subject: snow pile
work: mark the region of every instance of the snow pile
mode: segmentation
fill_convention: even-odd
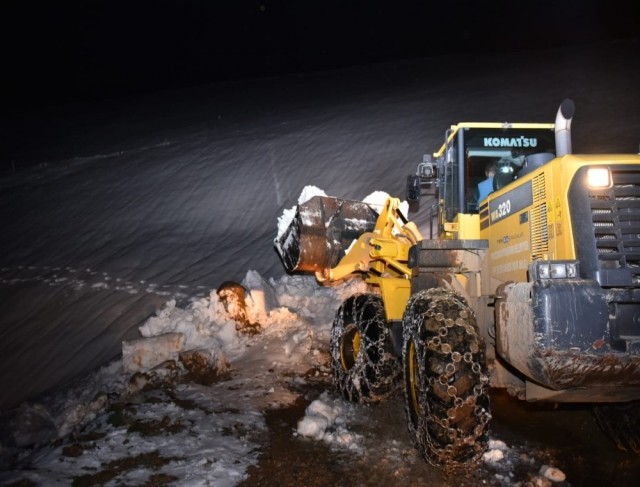
[[[112,362],[73,387],[50,397],[47,403],[26,405],[18,419],[21,425],[13,434],[16,445],[49,444],[30,460],[29,474],[15,473],[35,482],[50,485],[66,485],[72,480],[124,458],[144,458],[157,454],[164,465],[143,475],[164,474],[179,479],[178,485],[235,485],[244,478],[247,468],[257,462],[259,445],[256,441],[265,427],[263,410],[292,404],[298,396],[289,386],[305,382],[301,375],[312,368],[328,372],[326,352],[333,316],[341,301],[351,294],[364,290],[364,282],[356,279],[331,287],[320,287],[312,276],[285,276],[267,281],[256,271],[248,271],[243,283],[247,319],[256,325],[258,333],[246,334],[239,328],[215,290],[181,309],[173,299],[140,327],[142,338],[123,343],[123,359]],[[310,428],[315,428],[326,443],[356,449],[359,437],[346,429],[344,416],[348,406],[325,395],[310,406],[300,434],[306,437]],[[178,380],[188,363],[186,357],[193,361],[203,358],[228,375],[207,385]],[[88,448],[81,440],[70,446],[68,438],[82,438],[84,434],[96,437]],[[134,471],[117,474],[119,482],[134,482]],[[68,455],[70,448],[84,449],[81,455]],[[157,428],[161,433],[133,433],[132,429],[143,432]],[[0,480],[19,478],[8,472]],[[62,443],[50,443],[55,438],[61,439]]]
[[[370,194],[362,201],[370,206],[379,213],[383,209],[385,204],[387,200],[390,196],[387,192],[381,191],[375,191]],[[399,208],[400,212],[407,217],[409,210],[409,205],[407,201],[401,201]]]
[[[508,449],[506,445],[503,441],[491,439],[489,442],[487,451],[483,454],[482,458],[485,463],[495,463],[500,461],[504,459],[505,452]]]
[[[294,312],[298,317],[312,324],[316,341],[319,345],[328,347],[332,324],[339,305],[350,296],[357,293],[367,291],[367,284],[361,279],[356,277],[333,286],[319,286],[314,277],[301,275],[285,276],[278,280],[270,279],[270,283],[277,293],[279,304]]]
[[[98,411],[104,407],[104,395],[119,395],[125,392],[141,389],[145,384],[137,386],[128,378],[131,372],[156,370],[168,361],[176,360],[187,351],[207,351],[213,361],[222,358],[233,366],[238,365],[242,360],[261,359],[273,366],[296,365],[303,367],[318,355],[318,351],[327,349],[334,314],[341,302],[349,296],[366,289],[366,284],[358,278],[332,287],[320,287],[312,276],[284,276],[266,281],[256,271],[248,271],[242,283],[247,290],[245,303],[248,318],[259,326],[260,334],[250,335],[241,333],[214,290],[207,298],[194,299],[186,308],[177,307],[175,300],[171,300],[139,328],[142,338],[123,343],[123,360],[114,361],[91,374],[71,388],[62,390],[41,404],[25,405],[22,413],[23,421],[32,424],[21,433],[24,437],[21,443],[26,445],[41,436],[45,439],[52,437],[59,438],[94,419]],[[42,426],[34,430],[34,420]]]
[[[216,292],[212,291],[209,297],[195,300],[184,309],[177,307],[175,301],[169,301],[157,315],[148,319],[140,328],[141,335],[148,339],[164,336],[172,337],[171,333],[181,334],[185,339],[181,350],[201,348],[219,351],[231,362],[247,352],[248,348],[268,337],[274,337],[280,340],[285,357],[293,358],[310,353],[311,347],[326,349],[335,312],[342,301],[351,295],[366,290],[366,284],[360,279],[353,279],[332,287],[320,287],[313,276],[285,276],[267,281],[255,271],[249,271],[242,283],[246,291],[245,299],[247,320],[257,325],[259,336],[243,334],[237,328],[237,323],[225,308]],[[156,344],[154,350],[160,356],[165,356]]]
[[[61,438],[80,428],[84,425],[93,420],[104,410],[108,403],[108,397],[122,394],[126,389],[127,378],[122,374],[121,361],[117,360],[104,366],[76,382],[73,387],[62,389],[53,395],[42,398],[40,402],[25,402],[16,411],[12,424],[11,439],[16,446],[23,447],[45,444],[53,439]],[[8,438],[3,438],[0,450],[6,445]]]
[[[489,470],[493,472],[494,479],[499,482],[497,485],[511,486],[514,482],[515,470],[524,468],[527,470],[535,469],[536,459],[527,452],[521,452],[516,448],[509,448],[504,441],[490,438],[487,451],[483,454],[482,459]],[[540,487],[549,487],[552,482],[564,482],[567,476],[558,468],[550,465],[544,464],[536,472],[535,470],[530,473],[531,484]]]
[[[350,450],[360,450],[361,436],[349,431],[347,427],[347,421],[344,415],[351,406],[340,399],[331,399],[326,391],[320,397],[314,401],[306,408],[305,415],[298,423],[296,431],[298,435],[327,443],[331,445],[349,449]]]
[[[222,349],[232,356],[239,354],[243,349],[246,341],[237,333],[235,321],[229,317],[216,292],[212,291],[209,297],[196,300],[184,309],[176,307],[175,299],[168,301],[164,308],[155,316],[150,318],[139,329],[142,336],[149,339],[160,336],[165,336],[170,333],[179,334],[183,337],[183,344],[178,351],[184,349],[201,348]],[[159,347],[155,347],[156,353],[160,353]]]

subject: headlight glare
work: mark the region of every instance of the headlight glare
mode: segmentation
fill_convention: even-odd
[[[612,187],[612,181],[611,174],[609,168],[603,167],[591,167],[587,169],[587,184],[590,188],[595,189],[604,189]]]

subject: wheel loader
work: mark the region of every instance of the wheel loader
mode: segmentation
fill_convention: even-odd
[[[398,198],[389,197],[381,207],[319,195],[299,204],[292,222],[275,238],[275,245],[288,272],[313,272],[320,283],[338,281],[357,274],[364,278],[370,292],[348,297],[337,310],[331,334],[332,375],[339,392],[350,401],[366,403],[380,402],[402,386],[409,432],[418,450],[431,464],[445,466],[477,462],[487,448],[490,417],[489,388],[500,388],[525,401],[593,403],[599,423],[622,448],[640,452],[640,173],[640,155],[573,155],[570,129],[575,107],[571,100],[563,100],[554,123],[459,123],[446,130],[444,144],[407,178],[407,199],[416,204],[425,188],[435,195],[428,230],[408,221]],[[479,195],[479,186],[489,187],[489,196]]]

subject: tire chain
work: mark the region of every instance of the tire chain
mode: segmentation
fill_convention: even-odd
[[[420,384],[419,404],[420,410],[427,413],[423,419],[418,418],[417,430],[421,428],[425,431],[412,431],[412,435],[418,444],[418,448],[431,464],[439,466],[453,466],[477,462],[486,449],[488,424],[491,418],[488,403],[488,392],[489,378],[484,361],[483,343],[474,324],[475,318],[472,311],[460,297],[452,292],[441,289],[433,289],[416,293],[409,302],[406,310],[411,310],[420,299],[428,303],[428,308],[412,316],[405,316],[404,344],[412,339],[410,327],[417,330],[417,336],[424,340],[423,345],[416,344],[416,350],[419,367],[419,377],[427,377],[430,389],[439,384],[445,386],[456,373],[456,363],[463,361],[469,366],[475,385],[461,397],[454,386],[448,386],[446,391],[452,405],[446,409],[446,417],[439,417],[434,415],[428,400],[428,394],[422,393],[423,384]],[[455,419],[465,406],[474,410],[475,426],[470,432],[465,432],[459,427],[451,424],[449,419]],[[427,351],[434,352],[447,359],[447,364],[437,377],[428,375],[427,366]],[[437,444],[427,430],[428,422],[436,423],[446,434],[447,440],[451,442],[445,446]],[[457,315],[455,319],[445,316],[442,308],[448,307],[451,314],[451,305],[457,307]],[[442,339],[453,333],[459,335],[454,347]],[[406,391],[407,402],[411,399],[410,392]],[[469,350],[455,350],[461,345]],[[429,337],[427,331],[434,334]],[[437,328],[432,327],[438,322]]]
[[[384,317],[384,310],[379,296],[371,294],[357,294],[346,300],[338,311],[331,336],[332,373],[337,387],[345,398],[353,402],[370,403],[378,402],[385,399],[396,391],[402,371],[399,362],[390,352],[389,347],[388,326]],[[350,311],[355,326],[360,330],[360,351],[352,368],[348,370],[343,369],[340,353],[340,344],[342,336],[345,332],[344,311]],[[364,309],[375,310],[372,317],[364,319]],[[344,308],[349,304],[353,307],[351,311]],[[371,356],[379,358],[375,361],[370,360]],[[370,327],[377,327],[377,331]]]

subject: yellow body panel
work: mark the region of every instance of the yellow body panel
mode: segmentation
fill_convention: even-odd
[[[365,272],[369,275],[366,280],[371,285],[379,287],[385,307],[386,316],[388,320],[401,320],[411,291],[411,270],[407,265],[409,249],[423,238],[416,226],[413,222],[404,223],[399,220],[399,213],[400,201],[396,198],[389,198],[378,218],[374,231],[362,234],[346,253],[335,268],[323,270],[315,275],[319,281],[333,281],[341,279],[355,272]]]
[[[489,197],[479,208],[480,238],[489,240],[489,265],[491,277],[502,282],[526,282],[529,264],[535,260],[572,260],[576,258],[572,227],[567,198],[570,185],[579,169],[585,166],[634,165],[640,164],[640,155],[577,155],[573,154],[554,159],[535,171],[517,180],[507,187],[493,193]]]
[[[446,238],[475,240],[481,238],[480,236],[479,215],[475,214],[467,214],[459,213],[453,222],[444,224],[444,227]]]
[[[411,294],[411,280],[404,278],[381,277],[375,276],[366,279],[366,282],[379,287],[383,300],[387,320],[402,320],[406,306]]]

